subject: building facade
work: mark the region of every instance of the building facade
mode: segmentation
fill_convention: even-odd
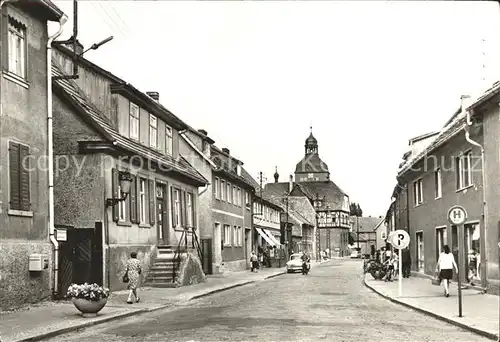
[[[213,204],[211,209],[214,229],[214,261],[215,273],[229,271],[244,270],[249,267],[249,261],[252,248],[252,199],[255,189],[251,183],[245,175],[242,162],[231,155],[227,148],[220,149],[212,145],[211,149],[212,161],[218,166],[214,169],[212,178],[213,190]]]
[[[485,237],[481,229],[483,189],[481,151],[467,140],[465,132],[466,118],[464,112],[459,109],[442,130],[425,149],[404,164],[397,177],[407,195],[408,209],[406,213],[408,217],[412,266],[412,270],[427,275],[433,275],[439,255],[444,245],[449,245],[457,261],[459,260],[458,239],[458,227],[451,225],[447,219],[448,210],[454,205],[460,205],[467,209],[468,215],[464,233],[465,247],[463,254],[463,270],[472,266],[476,271],[474,282],[487,286],[484,274],[484,252]],[[481,127],[476,127],[470,132],[470,138],[483,144],[483,132]]]
[[[147,281],[150,268],[163,249],[179,248],[187,239],[182,238],[184,233],[189,235],[189,245],[194,247],[198,225],[197,205],[198,201],[198,188],[206,186],[209,182],[179,152],[179,132],[186,130],[188,126],[159,103],[159,93],[142,93],[129,84],[85,59],[79,58],[76,80],[64,78],[73,73],[73,52],[64,46],[55,45],[53,65],[54,80],[53,85],[54,138],[56,167],[55,172],[55,220],[57,232],[64,232],[59,248],[59,293],[64,294],[71,282],[80,283],[90,281],[105,285],[114,290],[126,288],[121,279],[125,271],[125,263],[131,252],[137,252],[145,270],[142,278]]]
[[[0,171],[0,211],[0,300],[0,310],[11,308],[27,303],[35,302],[51,296],[53,285],[53,247],[49,239],[49,207],[47,161],[48,137],[47,127],[48,107],[47,84],[47,43],[49,38],[46,24],[50,21],[60,21],[64,16],[61,10],[49,1],[22,1],[13,3],[2,2],[0,22],[3,28],[1,53],[2,69],[0,79]],[[36,267],[30,269],[30,260],[33,256],[38,261]]]
[[[350,219],[351,231],[355,237],[354,242],[354,247],[359,248],[360,253],[364,255],[368,254],[373,255],[377,248],[377,232],[380,226],[383,226],[384,218],[380,217],[359,217],[351,216]]]

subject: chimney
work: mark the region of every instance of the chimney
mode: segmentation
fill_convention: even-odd
[[[290,175],[289,178],[289,193],[291,193],[293,188],[293,175]]]
[[[227,153],[225,154],[230,155],[230,150],[226,148],[222,148],[222,152]]]
[[[151,91],[150,92],[146,92],[147,95],[156,101],[159,102],[159,92]]]
[[[199,129],[198,132],[207,136],[208,136],[208,135],[207,131],[203,129]]]

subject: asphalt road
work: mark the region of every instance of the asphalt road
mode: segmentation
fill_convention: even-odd
[[[126,319],[54,338],[49,341],[97,341],[101,342],[122,341],[291,341],[484,341],[489,340],[392,303],[373,293],[362,285],[361,262],[334,260],[314,268],[308,276],[289,274],[219,293],[168,309]]]

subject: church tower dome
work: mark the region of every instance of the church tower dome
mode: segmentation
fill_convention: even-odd
[[[295,174],[295,180],[299,182],[324,181],[329,181],[329,177],[330,175],[327,164],[323,162],[319,156],[318,151],[318,143],[317,139],[312,135],[312,126],[310,129],[310,134],[305,141],[305,155],[303,159],[296,165]]]
[[[276,165],[275,170],[274,177],[275,183],[278,183],[279,179],[279,175],[277,170],[277,166]]]
[[[318,143],[317,139],[313,136],[312,131],[312,127],[310,127],[310,134],[308,138],[306,139],[305,144],[305,154],[318,154]]]

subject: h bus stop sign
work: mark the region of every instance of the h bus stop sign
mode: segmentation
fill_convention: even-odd
[[[458,226],[464,224],[467,219],[467,213],[465,209],[461,206],[456,205],[456,206],[451,207],[448,212],[448,219],[451,224],[454,225]]]

